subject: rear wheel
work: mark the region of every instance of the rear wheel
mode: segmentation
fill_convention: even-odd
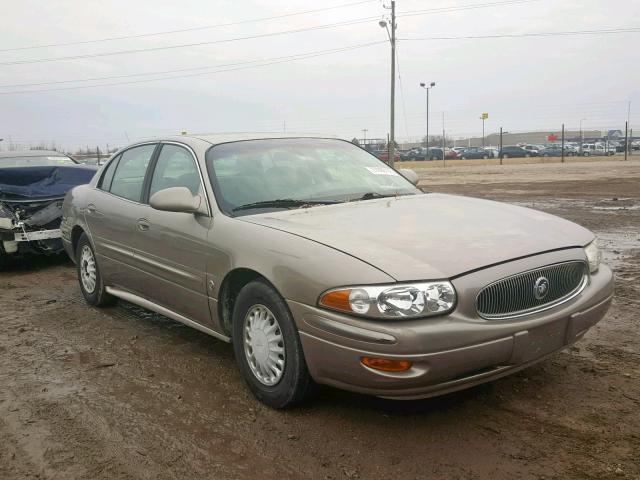
[[[238,294],[233,314],[233,344],[235,357],[241,371],[250,389],[257,399],[269,406],[277,409],[289,407],[301,402],[308,397],[314,387],[314,383],[308,371],[296,325],[290,312],[281,296],[269,285],[265,281],[257,280],[249,283]]]
[[[79,239],[76,249],[76,264],[79,282],[81,290],[86,301],[91,305],[98,307],[107,306],[113,304],[115,298],[107,293],[96,259],[94,250],[86,234],[84,232]]]

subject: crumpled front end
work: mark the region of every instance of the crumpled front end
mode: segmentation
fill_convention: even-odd
[[[0,253],[13,254],[25,253],[56,254],[63,250],[60,228],[63,202],[66,192],[75,186],[89,183],[95,174],[96,169],[78,165],[69,166],[36,166],[0,168]]]
[[[39,200],[12,200],[0,199],[0,238],[4,252],[8,254],[24,253],[55,254],[61,252],[63,248],[60,236],[60,225],[62,214],[63,197],[53,199]]]

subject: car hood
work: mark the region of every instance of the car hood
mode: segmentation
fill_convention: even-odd
[[[492,201],[442,194],[424,194],[392,198],[378,199],[239,217],[240,220],[273,228],[318,242],[352,256],[376,267],[399,281],[449,278],[480,268],[518,258],[557,249],[586,246],[594,237],[590,231],[569,221],[535,210]]]

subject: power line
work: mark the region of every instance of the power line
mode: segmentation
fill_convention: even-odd
[[[509,38],[536,37],[557,36],[590,35],[611,34],[634,33],[640,32],[640,27],[630,27],[628,28],[592,30],[567,31],[553,32],[533,32],[518,34],[502,34],[486,35],[464,36],[450,36],[410,38],[404,38],[398,39],[404,41],[444,40],[488,39]]]
[[[245,24],[250,23],[255,23],[296,16],[349,7],[367,3],[377,2],[379,0],[363,0],[355,2],[347,3],[328,7],[285,14],[231,22],[180,29],[147,33],[126,35],[120,36],[61,43],[56,43],[0,49],[0,52],[18,51],[25,50],[66,46],[80,45],[98,43],[121,40],[143,38],[147,37],[190,32]]]
[[[406,17],[426,14],[447,13],[482,8],[497,6],[503,6],[523,4],[538,2],[542,0],[503,0],[495,2],[475,4],[470,4],[448,7],[443,7],[428,9],[415,10],[403,12],[398,12],[397,17]]]
[[[47,89],[39,89],[21,90],[6,92],[0,92],[0,95],[22,94],[31,93],[81,89],[108,86],[112,86],[134,84],[165,80],[193,77],[221,73],[231,71],[262,67],[282,63],[313,58],[320,56],[348,51],[375,45],[383,44],[387,43],[387,40],[379,41],[328,50],[323,50],[288,56],[242,62],[226,65],[236,65],[231,68],[224,68],[211,71],[180,75],[175,75],[157,78],[128,81],[66,87]]]
[[[225,43],[276,36],[291,34],[359,24],[379,19],[379,16],[369,16],[334,23],[268,33],[233,38],[191,43],[113,51],[107,52],[44,58],[28,60],[19,60],[7,62],[1,62],[0,66],[6,66],[39,63],[81,59],[147,52],[192,47]],[[458,7],[445,7],[436,9],[405,12],[402,16],[424,15],[434,13],[440,13],[456,11],[460,9],[477,8],[484,8],[496,6],[513,5],[532,2],[537,0],[507,0],[500,2],[467,5]]]
[[[379,18],[377,16],[334,23],[315,26],[261,34],[210,41],[154,47],[115,51],[98,53],[77,55],[61,57],[54,57],[29,60],[23,60],[8,62],[1,62],[0,66],[4,66],[58,61],[101,57],[144,52],[157,51],[183,48],[225,43],[283,35],[304,32],[357,24],[367,22]]]

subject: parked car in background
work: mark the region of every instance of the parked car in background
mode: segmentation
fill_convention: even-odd
[[[613,273],[600,259],[593,232],[559,217],[513,205],[418,190],[416,173],[395,171],[348,141],[316,138],[274,138],[270,133],[267,138],[243,135],[205,137],[179,136],[134,144],[118,152],[89,184],[73,188],[65,197],[62,230],[65,248],[76,263],[80,290],[89,305],[104,306],[117,297],[162,314],[232,344],[238,367],[255,397],[273,408],[283,408],[303,401],[315,382],[387,398],[414,399],[452,392],[513,373],[542,360],[579,340],[607,312],[613,296]]]
[[[500,152],[500,156],[503,158],[531,157],[538,156],[537,151],[528,150],[520,146],[514,146],[504,146]]]
[[[492,157],[492,153],[480,147],[469,147],[459,152],[459,158],[464,160],[465,159],[487,159]]]
[[[540,150],[541,148],[536,145],[524,144],[520,146],[532,154],[531,156],[539,156]]]
[[[586,143],[582,145],[581,152],[581,156],[604,156],[609,155],[603,144]]]
[[[453,147],[452,150],[455,151],[460,157],[460,153],[467,148],[470,148],[468,147]]]
[[[54,151],[33,150],[17,152],[0,152],[0,268],[9,257],[25,253],[54,254],[63,252],[60,229],[62,213],[62,201],[67,191],[75,186],[88,183],[98,168],[80,165],[65,154]]]
[[[377,158],[385,162],[385,163],[389,163],[389,151],[385,149],[384,150],[380,150],[372,152]],[[400,156],[396,151],[394,154],[394,161],[398,162],[401,160]]]
[[[485,147],[485,149],[489,154],[490,152],[490,158],[498,158],[499,156],[499,148],[493,147]]]
[[[442,160],[443,156],[443,152],[442,148],[437,147],[429,148],[429,160]],[[444,158],[447,159],[454,159],[458,158],[456,152],[450,149],[445,149],[445,153]]]
[[[539,151],[539,156],[548,157],[561,157],[563,150],[561,144],[552,144],[545,147]],[[564,151],[564,156],[573,156],[577,155],[577,151],[574,150],[573,147],[569,147],[565,146]]]

